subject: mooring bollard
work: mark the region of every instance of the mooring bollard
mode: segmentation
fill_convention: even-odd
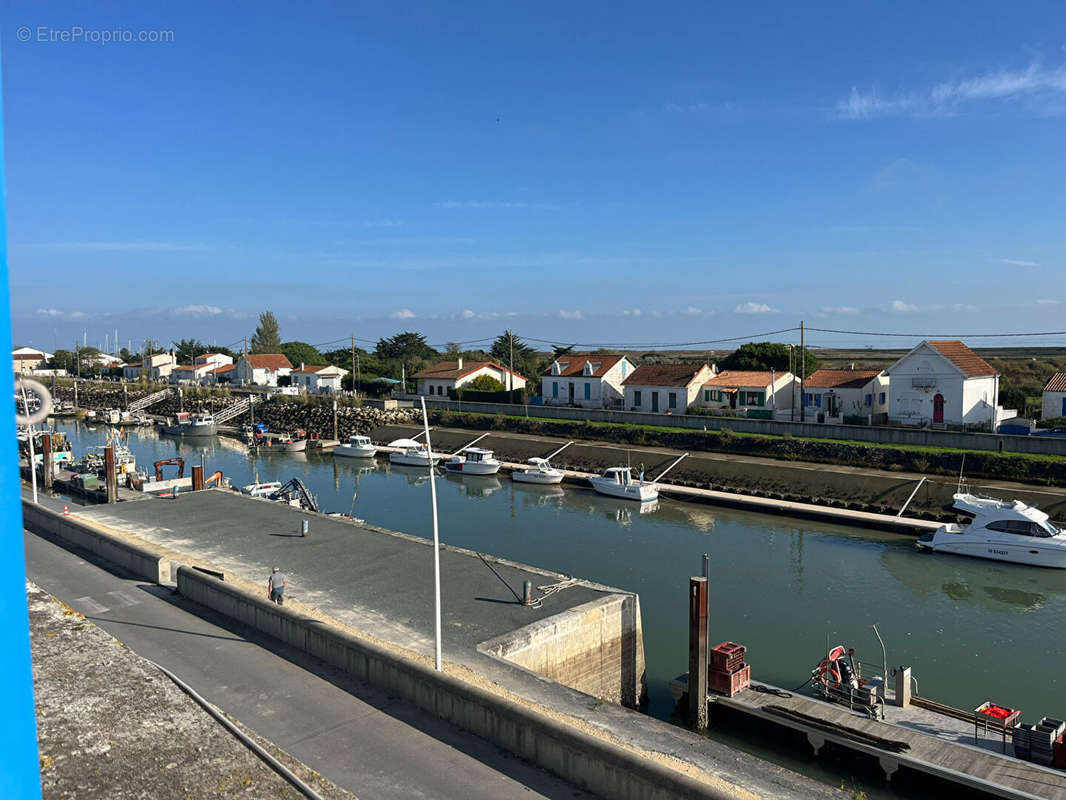
[[[302,519],[300,527],[300,535],[303,537],[307,537],[309,532],[309,521],[306,519]]]
[[[523,585],[523,604],[527,606],[532,605],[532,587],[530,581],[526,580]]]
[[[701,577],[690,577],[689,592],[689,662],[688,685],[688,724],[700,732],[708,727],[708,651],[707,578]]]

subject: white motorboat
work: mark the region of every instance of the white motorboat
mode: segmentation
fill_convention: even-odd
[[[643,481],[643,472],[639,478],[633,479],[631,467],[610,467],[605,470],[602,476],[593,477],[589,480],[594,489],[601,494],[619,498],[643,502],[658,500],[658,487],[656,483]]]
[[[560,484],[565,476],[563,472],[551,466],[547,458],[534,457],[527,459],[526,463],[532,466],[527,468],[513,471],[511,475],[512,479],[517,482],[547,485]]]
[[[258,482],[241,487],[241,493],[256,497],[262,497],[269,496],[279,491],[282,487],[282,482],[274,481],[268,482]]]
[[[411,439],[399,439],[389,443],[388,447],[400,448],[400,452],[390,452],[389,457],[390,463],[409,466],[421,466],[426,467],[437,464],[443,456],[438,453],[431,453],[425,444]]]
[[[213,416],[208,413],[196,413],[180,412],[172,423],[163,424],[162,432],[167,434],[193,437],[206,436],[213,436],[217,434],[217,426]]]
[[[280,452],[302,452],[306,450],[308,440],[305,438],[294,438],[288,434],[283,434],[274,439],[271,446],[276,450]]]
[[[348,438],[347,443],[335,446],[333,450],[334,455],[359,458],[373,458],[378,449],[371,443],[370,437],[359,435],[353,435]]]
[[[967,493],[956,493],[953,497],[953,507],[972,518],[967,525],[953,523],[942,526],[934,532],[923,534],[916,543],[920,549],[1044,567],[1066,568],[1066,533],[1052,524],[1047,514],[1020,501],[1009,501],[980,497]]]
[[[444,466],[447,471],[464,474],[484,476],[497,474],[502,464],[494,457],[492,450],[473,447],[468,447],[460,454],[454,456],[446,461]]]

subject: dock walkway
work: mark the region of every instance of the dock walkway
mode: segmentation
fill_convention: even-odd
[[[790,697],[748,689],[732,697],[713,696],[709,702],[765,721],[803,732],[817,752],[827,740],[846,748],[876,757],[889,777],[902,766],[948,780],[958,785],[1007,798],[1066,800],[1066,772],[1048,768],[993,751],[1001,742],[986,737],[980,745],[971,744],[975,735],[969,724],[916,708],[902,709],[890,706],[887,710],[890,722],[871,720],[850,711],[845,707],[794,693]],[[832,732],[838,726],[908,745],[901,753],[883,749],[848,736],[846,731]],[[828,727],[821,727],[781,713],[782,708],[825,722]]]

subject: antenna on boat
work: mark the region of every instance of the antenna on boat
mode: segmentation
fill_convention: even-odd
[[[421,405],[425,432],[432,508],[433,542],[434,559],[435,629],[435,668],[438,672],[442,671],[441,640],[441,601],[440,578],[440,554],[437,500],[435,485],[435,466],[433,460],[425,400],[425,396],[421,396]]]
[[[965,462],[965,452],[962,455],[962,460],[960,466],[960,470],[958,483],[957,492],[961,494],[963,492],[964,484],[963,474]]]

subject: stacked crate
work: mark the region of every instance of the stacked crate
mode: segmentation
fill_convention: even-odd
[[[711,649],[711,660],[709,666],[708,685],[711,690],[730,697],[750,687],[750,665],[745,664],[746,647],[741,644],[725,641]]]
[[[1031,734],[1035,726],[1027,723],[1020,723],[1014,727],[1012,734],[1012,740],[1014,749],[1014,753],[1017,758],[1025,760],[1030,760],[1031,749]]]
[[[1066,725],[1063,721],[1048,717],[1044,717],[1034,728],[1030,735],[1030,742],[1031,760],[1035,763],[1047,766],[1053,765],[1055,757],[1055,749],[1061,742]]]

